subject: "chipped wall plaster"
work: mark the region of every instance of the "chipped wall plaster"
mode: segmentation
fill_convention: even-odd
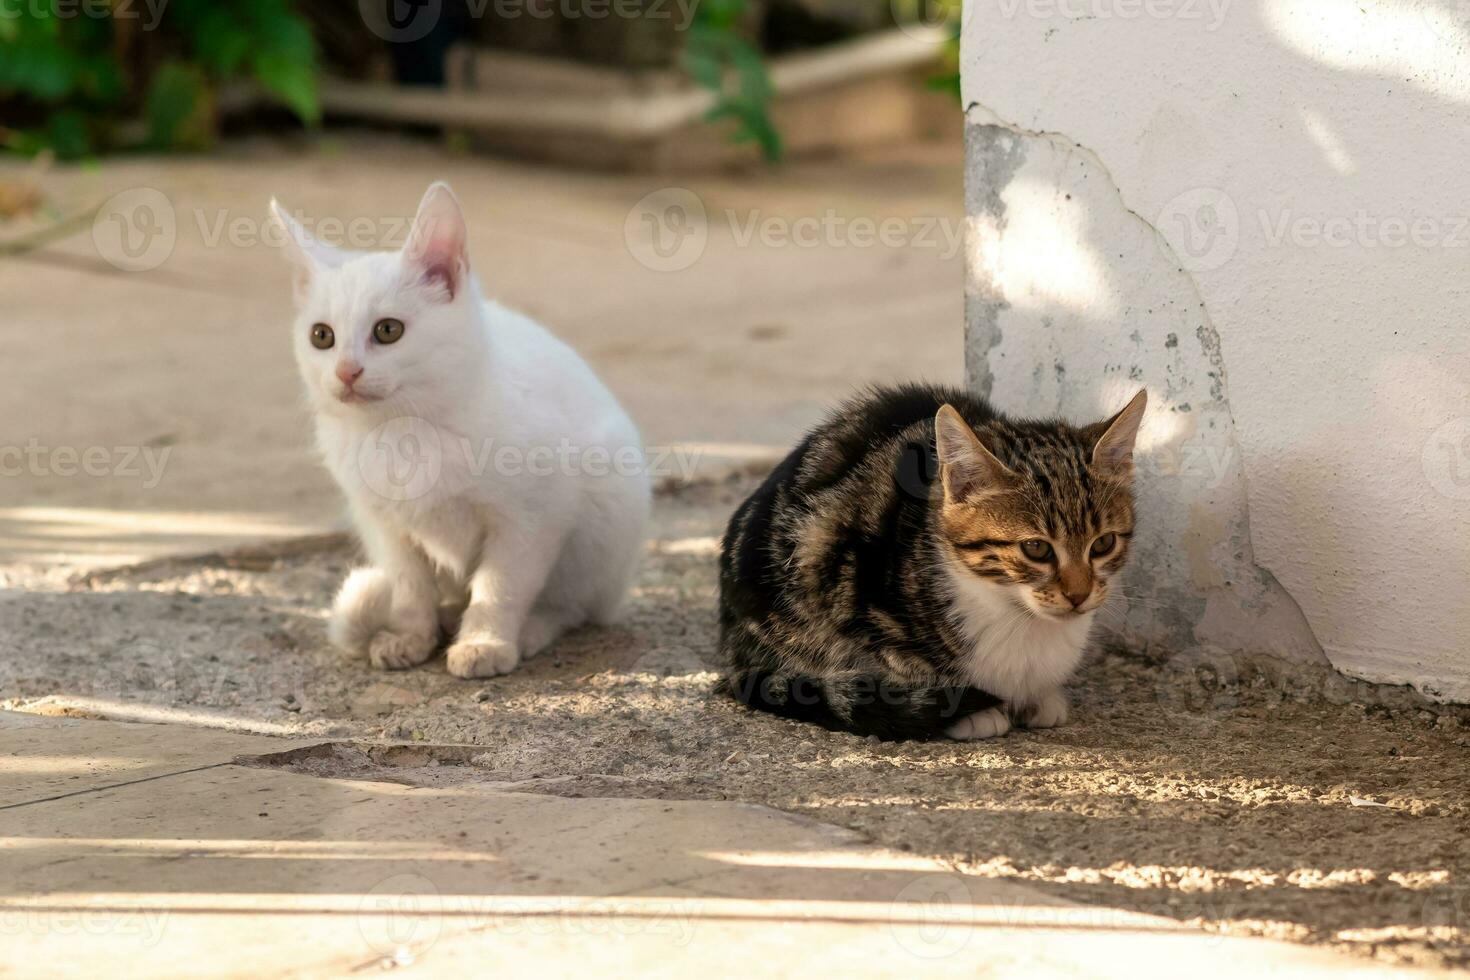
[[[1096,155],[1057,135],[1023,132],[985,120],[979,107],[971,110],[967,133],[972,183],[984,186],[969,199],[967,362],[971,384],[1004,408],[1092,421],[1118,410],[1140,386],[1148,385],[1155,399],[1141,442],[1149,448],[1139,461],[1141,514],[1126,589],[1135,600],[1117,620],[1104,617],[1105,638],[1158,657],[1247,649],[1297,660],[1322,661],[1322,652],[1292,599],[1252,560],[1243,475],[1213,326],[1194,287],[1150,225],[1128,213]],[[1088,302],[1075,302],[1082,284],[1090,290]],[[1134,256],[1134,263],[1109,262],[1108,256]]]
[[[1392,48],[1376,42],[1350,69],[1329,45],[1352,24],[1347,5],[1322,0],[1324,17],[1347,17],[1319,40],[1285,30],[1274,3],[1225,4],[1213,30],[1153,5],[1159,15],[1069,17],[1070,6],[980,2],[966,4],[961,68],[967,109],[967,368],[971,384],[1007,409],[1091,419],[1116,409],[1142,383],[1153,395],[1140,477],[1143,524],[1126,588],[1136,600],[1108,635],[1161,658],[1224,651],[1321,661],[1370,680],[1413,684],[1433,697],[1470,701],[1470,696],[1470,429],[1470,306],[1463,280],[1470,243],[1451,240],[1457,215],[1470,213],[1470,182],[1441,133],[1469,122],[1463,63],[1429,14],[1372,26],[1413,39],[1436,69],[1396,85]],[[1392,218],[1426,219],[1439,236],[1399,245],[1384,236]]]

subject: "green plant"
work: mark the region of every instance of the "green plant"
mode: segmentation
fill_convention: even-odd
[[[222,84],[248,80],[310,124],[320,117],[316,86],[316,49],[309,28],[289,0],[170,0],[152,22],[141,3],[118,4],[111,0],[60,5],[54,0],[34,0],[0,15],[0,106],[15,123],[0,127],[0,146],[29,155],[47,149],[70,159],[117,147],[189,148],[207,145],[214,137],[217,94]]]
[[[962,101],[959,65],[961,29],[964,0],[890,0],[890,10],[896,24],[902,27],[944,28],[944,41],[940,54],[939,70],[924,81],[926,87],[952,96],[957,104]]]
[[[927,87],[950,95],[957,104],[962,103],[961,78],[959,67],[960,49],[960,37],[959,28],[955,27],[945,43],[943,55],[943,66],[941,71],[925,80]]]
[[[716,103],[705,117],[708,123],[731,119],[737,125],[732,138],[738,142],[757,141],[767,161],[774,162],[781,158],[782,140],[769,115],[773,93],[765,63],[759,50],[741,34],[740,25],[747,12],[747,0],[704,0],[697,5],[682,55],[684,69],[696,83],[716,94]]]

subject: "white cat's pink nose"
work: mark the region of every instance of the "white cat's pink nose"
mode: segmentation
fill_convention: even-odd
[[[363,374],[364,368],[355,361],[344,360],[337,363],[335,370],[336,377],[346,386],[351,387],[359,377]]]

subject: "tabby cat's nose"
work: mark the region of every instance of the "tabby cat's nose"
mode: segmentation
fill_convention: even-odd
[[[1074,609],[1079,608],[1090,596],[1090,590],[1078,592],[1065,592],[1064,595],[1071,604]]]

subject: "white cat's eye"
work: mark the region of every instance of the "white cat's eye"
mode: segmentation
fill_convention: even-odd
[[[315,348],[323,350],[333,348],[335,341],[334,329],[323,323],[315,323],[311,329],[310,336],[311,343]]]
[[[381,344],[391,344],[397,342],[403,335],[405,328],[402,321],[394,318],[385,318],[376,323],[373,330],[374,339]]]
[[[1020,542],[1020,547],[1024,555],[1032,561],[1042,562],[1050,560],[1054,553],[1051,545],[1046,541],[1039,539],[1029,539]]]
[[[1090,550],[1092,558],[1104,557],[1114,549],[1116,542],[1116,534],[1109,532],[1098,537],[1093,543]]]

